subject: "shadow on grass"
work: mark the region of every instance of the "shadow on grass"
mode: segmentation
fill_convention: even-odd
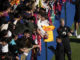
[[[74,38],[70,38],[70,41],[73,42],[80,43],[80,39]]]

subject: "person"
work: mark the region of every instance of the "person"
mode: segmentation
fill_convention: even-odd
[[[54,53],[55,53],[55,60],[64,60],[64,46],[63,46],[61,37],[57,36],[56,39],[57,44],[56,49],[52,46],[47,47]]]
[[[74,21],[75,25],[75,37],[76,35],[79,39],[80,37],[79,35],[78,37],[78,32],[77,31],[80,25],[80,0],[75,0],[75,2],[71,1],[73,2],[70,3],[75,4],[75,10],[76,8],[75,13]]]
[[[34,60],[37,60],[37,56],[40,56],[41,52],[41,37],[39,33],[39,31],[36,26],[35,29],[33,31],[32,37],[35,42],[36,45],[39,45],[39,47],[32,49],[32,58],[30,59]]]
[[[26,29],[26,28],[23,21],[21,13],[17,12],[18,13],[14,13],[14,22],[13,23],[15,28],[14,31],[15,34],[19,34],[23,33]],[[19,27],[20,26],[22,27]]]
[[[10,60],[12,58],[8,56],[10,55],[9,51],[9,47],[8,40],[10,39],[6,38],[3,38],[2,41],[2,50],[1,48],[2,52],[1,56],[2,54],[1,60]]]
[[[29,59],[30,60],[31,57],[31,52],[33,48],[39,47],[40,46],[35,44],[34,40],[32,39],[31,34],[29,30],[26,30],[24,31],[24,36],[23,36],[20,38],[18,39],[17,44],[18,44],[19,50],[21,55],[22,54],[21,58],[23,60],[22,58],[23,58],[23,56],[25,56],[24,60],[26,59]],[[23,43],[24,43],[24,44]],[[27,56],[28,56],[28,57]],[[27,58],[26,57],[27,57]]]
[[[69,37],[69,36],[73,35],[70,33],[72,33],[71,29],[67,26],[65,26],[65,22],[64,19],[61,19],[60,22],[60,26],[57,30],[59,36],[61,37],[63,45],[64,45],[64,53],[67,54],[68,58],[68,60],[71,60],[71,50]]]
[[[39,20],[38,24],[37,22],[38,27],[40,30],[43,37],[46,35],[47,37],[47,34],[43,29],[42,27],[45,26],[49,26],[49,22],[46,18],[46,14],[44,13],[45,14],[41,14],[41,20]]]
[[[28,29],[31,33],[31,35],[33,31],[35,26],[36,26],[35,23],[35,17],[33,16],[32,15],[29,19],[28,25]]]
[[[11,59],[15,60],[19,60],[18,53],[18,47],[16,42],[18,38],[17,34],[16,36],[15,34],[12,38],[12,39],[9,43],[9,50],[13,58]]]

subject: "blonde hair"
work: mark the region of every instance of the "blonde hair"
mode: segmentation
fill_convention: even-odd
[[[65,21],[62,17],[60,20],[60,24],[62,21]]]

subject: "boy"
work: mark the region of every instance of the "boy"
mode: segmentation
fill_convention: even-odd
[[[16,42],[18,38],[17,34],[16,36],[15,34],[12,38],[12,39],[9,44],[9,50],[13,58],[12,59],[14,60],[19,59],[18,54],[18,46]]]
[[[11,54],[9,53],[9,49],[8,38],[3,38],[2,41],[2,55],[1,60],[10,60],[12,58],[8,56]]]
[[[19,49],[22,52],[22,56],[21,59],[24,59],[25,60],[27,55],[28,56],[27,59],[30,59],[31,56],[31,49],[33,49],[34,47],[38,47],[38,45],[35,45],[35,43],[31,37],[31,35],[30,33],[29,30],[24,31],[24,36],[19,40],[18,45],[19,45]],[[25,58],[22,57],[25,56]],[[24,43],[24,44],[23,44]],[[29,56],[28,55],[29,55]]]
[[[45,34],[47,36],[46,32],[43,30],[43,26],[49,26],[49,22],[46,18],[46,14],[41,14],[41,18],[38,22],[37,24],[39,29],[40,29],[41,33],[44,38]]]
[[[64,60],[64,46],[63,46],[61,38],[58,36],[56,39],[57,44],[56,49],[52,46],[48,47],[54,54],[55,52],[55,60]]]

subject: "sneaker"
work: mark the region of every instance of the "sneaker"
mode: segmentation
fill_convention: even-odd
[[[80,38],[80,35],[78,35],[77,38]]]
[[[77,36],[77,31],[75,29],[74,34],[74,36],[78,37]]]

